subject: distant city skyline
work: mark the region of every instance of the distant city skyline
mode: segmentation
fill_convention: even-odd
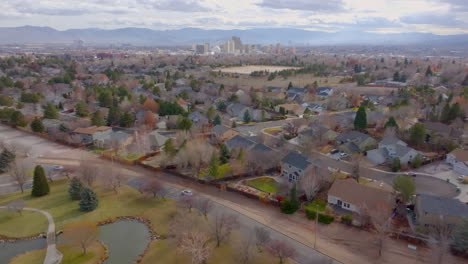
[[[464,0],[305,0],[155,0],[83,0],[79,1],[65,0],[3,0],[0,12],[0,26],[5,27],[15,27],[27,25],[38,26],[46,26],[61,30],[80,28],[97,28],[110,29],[128,27],[138,27],[154,29],[177,29],[191,27],[208,29],[292,28],[327,32],[346,31],[359,31],[389,33],[414,32],[429,33],[444,35],[468,33],[468,1]]]

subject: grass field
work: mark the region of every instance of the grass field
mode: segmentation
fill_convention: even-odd
[[[87,249],[87,254],[82,254],[81,248],[77,247],[73,247],[65,245],[59,245],[58,250],[64,255],[62,263],[67,264],[95,264],[99,262],[105,253],[105,249],[103,245],[96,241]],[[15,257],[9,264],[25,264],[42,263],[45,257],[46,249],[38,250],[31,251],[21,255]]]
[[[176,210],[174,201],[170,200],[163,201],[145,198],[136,190],[128,186],[122,186],[117,194],[96,185],[95,190],[99,198],[99,207],[93,211],[88,213],[80,212],[78,202],[70,199],[68,192],[68,184],[66,180],[54,181],[50,186],[51,190],[49,195],[37,198],[32,198],[29,192],[0,196],[0,205],[4,205],[15,199],[21,199],[25,200],[26,206],[45,210],[53,215],[58,230],[62,229],[68,223],[80,221],[85,221],[96,222],[120,216],[144,216],[151,220],[154,229],[157,233],[164,234],[167,232],[167,228],[170,216]],[[5,210],[0,210],[0,235],[6,235],[14,237],[24,237],[38,234],[46,231],[46,218],[39,214],[33,214],[29,212],[23,212],[22,216],[16,213]]]
[[[325,201],[318,199],[314,199],[313,201],[304,205],[304,208],[314,210],[312,211],[324,212],[326,208],[327,204]]]
[[[269,193],[276,193],[278,190],[279,184],[274,179],[267,177],[262,177],[260,178],[253,179],[247,181],[247,185],[251,187],[255,188],[261,191]]]

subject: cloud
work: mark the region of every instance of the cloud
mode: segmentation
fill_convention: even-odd
[[[262,0],[262,2],[256,4],[259,5],[257,6],[275,9],[303,10],[321,12],[329,12],[331,13],[336,12],[340,12],[345,11],[344,4],[343,0]]]
[[[206,12],[211,11],[211,9],[202,5],[194,0],[138,0],[138,3],[151,7],[155,9],[182,12]]]
[[[468,24],[458,19],[452,14],[447,14],[429,13],[417,13],[410,16],[405,16],[400,18],[400,21],[407,24],[415,24],[419,25],[424,24],[436,25],[448,27],[452,27],[465,26]]]
[[[445,3],[449,4],[454,11],[468,12],[468,1],[466,0],[435,0],[438,2]]]
[[[387,19],[382,17],[368,17],[364,18],[359,18],[353,21],[354,22],[328,23],[328,24],[343,28],[341,29],[344,30],[351,30],[349,31],[361,30],[365,31],[368,30],[372,30],[386,28],[397,28],[402,26],[401,24],[396,21]]]
[[[4,4],[16,12],[22,14],[53,16],[80,16],[88,14],[100,13],[117,14],[125,14],[129,12],[129,9],[117,6],[105,5],[102,3],[92,1],[94,0],[82,1],[76,5],[72,5],[63,1],[57,1],[55,0],[49,1],[18,0],[16,1],[8,1]]]

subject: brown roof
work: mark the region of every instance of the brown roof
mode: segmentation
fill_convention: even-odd
[[[109,129],[111,129],[111,127],[105,126],[99,126],[101,127],[94,126],[90,126],[92,127],[82,128],[77,128],[73,131],[74,133],[87,134],[91,135],[97,132],[100,132],[105,131]]]
[[[390,203],[392,197],[391,193],[377,188],[369,187],[359,183],[353,179],[347,179],[343,180],[336,180],[333,184],[328,193],[328,195],[334,196],[341,199],[343,201],[354,205],[358,207],[366,206],[368,208],[373,208],[379,204],[384,203]]]
[[[462,162],[467,162],[468,160],[468,151],[463,149],[457,149],[449,153],[453,155],[454,155],[457,161]]]

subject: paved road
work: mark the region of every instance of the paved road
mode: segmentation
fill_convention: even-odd
[[[51,214],[46,211],[34,208],[23,208],[23,210],[25,210],[37,212],[42,214],[46,217],[48,221],[47,240],[47,249],[45,258],[43,264],[57,264],[61,263],[63,255],[62,254],[56,247],[56,242],[55,223],[53,218]],[[4,209],[8,208],[4,206],[0,206],[0,208]]]

